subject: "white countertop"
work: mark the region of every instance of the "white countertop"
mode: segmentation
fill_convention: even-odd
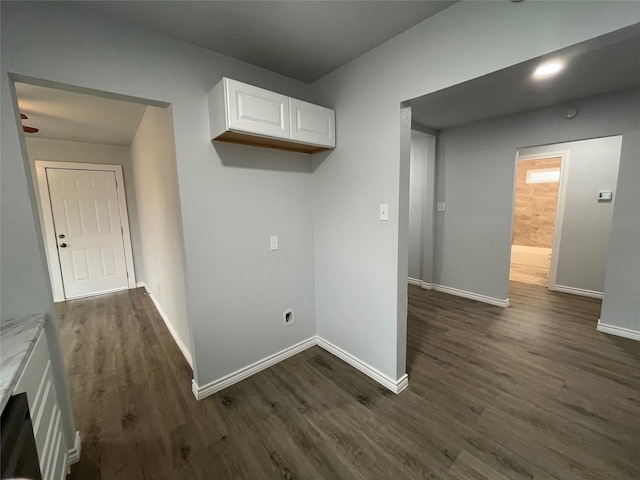
[[[25,366],[27,360],[45,323],[47,317],[46,313],[40,313],[29,316],[11,319],[3,322],[0,326],[0,413],[3,409],[8,400],[12,395],[18,380]]]

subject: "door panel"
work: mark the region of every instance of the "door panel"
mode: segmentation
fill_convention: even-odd
[[[116,261],[116,256],[113,248],[109,247],[102,247],[101,250],[102,265],[103,269],[103,274],[105,277],[109,276],[113,276],[117,274]]]
[[[56,237],[58,245],[58,252],[66,299],[127,288],[128,282],[115,173],[111,171],[81,170],[46,168]]]
[[[74,250],[70,250],[71,258],[71,264],[73,268],[73,272],[74,274],[73,279],[76,281],[85,280],[89,279],[88,267],[88,263],[87,259],[86,250],[82,249],[83,250],[78,249]]]

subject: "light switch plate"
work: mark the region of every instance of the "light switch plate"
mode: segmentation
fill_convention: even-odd
[[[380,204],[380,220],[383,221],[388,221],[389,219],[389,217],[388,204]]]
[[[438,202],[437,204],[437,208],[436,208],[438,212],[442,212],[446,211],[446,206],[445,202]]]
[[[270,247],[271,251],[274,251],[279,250],[279,241],[278,236],[271,236],[270,239]]]

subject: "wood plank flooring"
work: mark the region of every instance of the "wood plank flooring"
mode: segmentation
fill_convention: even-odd
[[[640,343],[595,332],[601,302],[547,291],[543,288],[513,282],[510,308],[504,309],[414,287],[409,287],[408,348],[409,389],[396,396],[317,346],[197,403],[191,392],[191,371],[143,289],[57,304],[74,412],[83,441],[81,461],[71,468],[70,479],[424,479],[640,479]]]
[[[510,268],[509,281],[518,282],[546,287],[549,282],[549,268],[528,266],[529,265],[520,265],[511,263]]]

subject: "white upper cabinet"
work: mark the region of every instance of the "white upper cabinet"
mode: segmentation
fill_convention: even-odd
[[[223,78],[211,91],[208,96],[210,118],[211,138],[215,140],[281,149],[307,153],[314,153],[335,147],[335,111],[227,78]]]
[[[289,139],[289,97],[233,80],[226,78],[224,80],[226,102],[228,106],[227,111],[227,123],[229,129],[285,139]]]
[[[297,141],[330,147],[335,147],[335,111],[306,102],[291,98],[290,101],[291,139]]]

